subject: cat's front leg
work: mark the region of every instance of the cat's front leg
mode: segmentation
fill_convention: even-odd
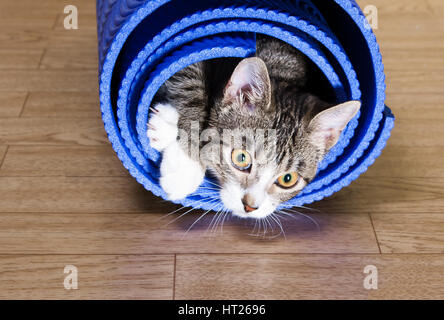
[[[160,179],[160,185],[167,194],[168,198],[173,201],[183,199],[195,192],[204,180],[205,172],[199,161],[192,159],[182,148],[177,139],[179,130],[178,127],[179,114],[175,108],[168,104],[157,104],[153,110],[153,115],[150,119],[148,126],[148,132],[147,134],[150,139],[150,146],[162,153],[162,159],[160,169],[161,176]]]

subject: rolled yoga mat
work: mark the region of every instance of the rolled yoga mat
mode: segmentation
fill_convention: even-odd
[[[307,56],[322,73],[332,89],[338,103],[350,100],[362,100],[361,111],[348,125],[337,144],[320,164],[317,178],[296,197],[282,205],[282,207],[302,206],[327,197],[347,186],[367,169],[380,154],[386,143],[394,124],[394,117],[385,104],[385,80],[381,55],[374,35],[358,5],[352,0],[229,0],[97,0],[97,8],[100,72],[100,97],[103,119],[108,136],[119,158],[135,179],[156,195],[167,198],[158,181],[161,156],[151,148],[146,133],[151,103],[157,91],[168,78],[191,64],[209,59],[229,57],[245,58],[256,55],[256,34],[263,34],[277,38],[290,44]],[[207,210],[222,210],[222,202],[206,202],[205,191],[198,191],[177,203]],[[211,186],[212,182],[207,178],[203,185]]]

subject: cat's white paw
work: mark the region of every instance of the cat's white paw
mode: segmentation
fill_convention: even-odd
[[[204,180],[205,172],[199,162],[192,159],[184,152],[177,141],[176,142],[167,147],[164,151],[160,171],[161,173],[160,184],[163,189],[168,195],[168,199],[174,201],[183,199],[197,190]]]
[[[148,127],[147,135],[150,140],[151,147],[159,151],[163,151],[170,145],[177,140],[178,132],[178,125],[179,115],[177,111],[174,107],[169,104],[158,104],[152,108],[152,115],[149,120]]]

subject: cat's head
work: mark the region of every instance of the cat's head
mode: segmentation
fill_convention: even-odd
[[[223,99],[213,108],[210,118],[210,126],[217,129],[225,137],[220,144],[220,155],[217,160],[207,159],[209,169],[218,180],[221,187],[220,194],[224,206],[237,216],[248,218],[263,218],[272,214],[280,204],[291,199],[301,192],[315,177],[319,163],[330,149],[337,143],[342,131],[357,113],[361,104],[357,101],[352,101],[326,109],[327,104],[312,95],[299,93],[289,84],[276,81],[272,83],[265,63],[260,58],[250,58],[244,60],[238,65],[226,87]],[[227,139],[227,132],[241,133],[245,134],[240,141],[232,138]]]

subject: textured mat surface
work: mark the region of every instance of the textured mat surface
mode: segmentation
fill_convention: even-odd
[[[310,203],[331,195],[348,185],[367,169],[381,153],[394,125],[394,118],[389,109],[384,106],[385,92],[383,65],[376,39],[359,7],[353,0],[288,0],[282,1],[249,0],[245,1],[201,0],[182,1],[178,0],[98,0],[97,5],[100,69],[100,96],[103,118],[109,138],[122,163],[137,180],[156,195],[166,197],[158,183],[159,169],[159,154],[151,149],[146,135],[150,104],[159,87],[176,72],[192,63],[213,58],[230,57],[244,58],[255,55],[255,34],[260,33],[276,37],[296,47],[315,63],[323,73],[334,90],[338,101],[357,99],[363,102],[360,114],[356,116],[343,133],[339,142],[330,152],[320,165],[318,176],[299,196],[284,204],[285,207]],[[202,201],[201,195],[197,192],[179,203],[206,209],[220,209]]]

